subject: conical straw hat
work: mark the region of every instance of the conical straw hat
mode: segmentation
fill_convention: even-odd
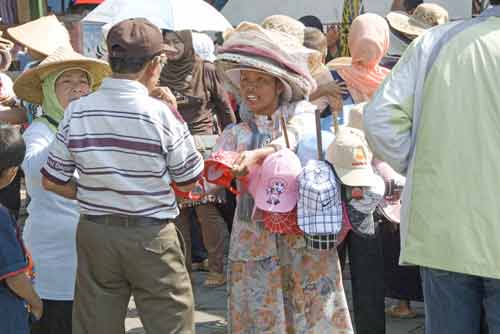
[[[56,50],[53,54],[49,56],[36,67],[28,70],[20,75],[14,83],[14,91],[17,97],[32,103],[38,104],[42,104],[43,100],[42,83],[43,79],[52,72],[73,68],[80,68],[84,69],[90,73],[93,85],[92,91],[99,87],[103,79],[111,73],[108,63],[101,60],[86,57],[70,49],[62,47]]]
[[[64,47],[71,48],[69,33],[62,23],[53,15],[49,15],[33,21],[28,22],[28,23],[7,29],[8,35],[16,42],[45,56],[51,55],[60,47]]]

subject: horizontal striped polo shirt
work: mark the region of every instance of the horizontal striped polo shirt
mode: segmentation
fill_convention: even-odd
[[[151,217],[160,219],[175,218],[179,213],[174,192],[169,184],[173,181],[179,185],[191,184],[200,177],[204,166],[202,157],[195,148],[194,142],[185,123],[177,113],[172,111],[162,102],[149,96],[147,88],[139,82],[130,80],[106,78],[99,90],[70,104],[66,110],[55,139],[51,146],[47,162],[42,169],[42,174],[55,183],[63,184],[69,182],[76,170],[79,176],[77,195],[82,214],[93,215],[103,215],[116,214]]]

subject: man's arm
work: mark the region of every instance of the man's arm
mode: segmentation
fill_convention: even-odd
[[[24,300],[28,303],[30,307],[30,311],[37,319],[41,318],[43,311],[43,304],[40,298],[34,289],[32,283],[30,279],[25,272],[22,272],[6,278],[5,281],[8,287],[18,296]]]
[[[42,185],[45,190],[55,193],[59,195],[68,199],[76,199],[77,189],[77,185],[76,181],[74,177],[70,179],[68,183],[61,183],[55,182],[48,177],[42,174]]]
[[[422,60],[421,43],[418,41],[410,46],[374,96],[364,109],[363,121],[366,137],[371,148],[377,158],[386,162],[398,172],[404,174],[408,167],[412,143],[411,133],[413,120],[414,106],[414,95],[417,88],[417,83]]]

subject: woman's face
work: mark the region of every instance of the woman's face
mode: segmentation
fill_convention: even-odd
[[[89,94],[91,89],[89,79],[86,73],[80,70],[69,70],[60,75],[55,84],[55,92],[61,106],[65,109],[69,104],[71,102],[85,95]]]
[[[185,46],[183,42],[176,33],[172,32],[167,32],[164,37],[164,41],[168,46],[172,47],[177,51],[174,53],[169,53],[167,54],[169,59],[175,61],[180,59],[184,56]]]
[[[284,89],[282,83],[277,79],[271,75],[249,70],[241,70],[240,85],[240,91],[242,97],[249,109],[251,111],[256,114],[271,116],[276,110],[279,103],[279,98]]]

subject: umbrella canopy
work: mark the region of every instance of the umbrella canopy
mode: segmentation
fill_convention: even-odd
[[[107,24],[108,28],[118,22],[125,19],[137,17],[141,17],[146,18],[162,29],[175,30],[218,31],[224,31],[229,28],[231,28],[231,24],[214,7],[202,0],[106,0],[86,16],[83,21],[99,22]]]

